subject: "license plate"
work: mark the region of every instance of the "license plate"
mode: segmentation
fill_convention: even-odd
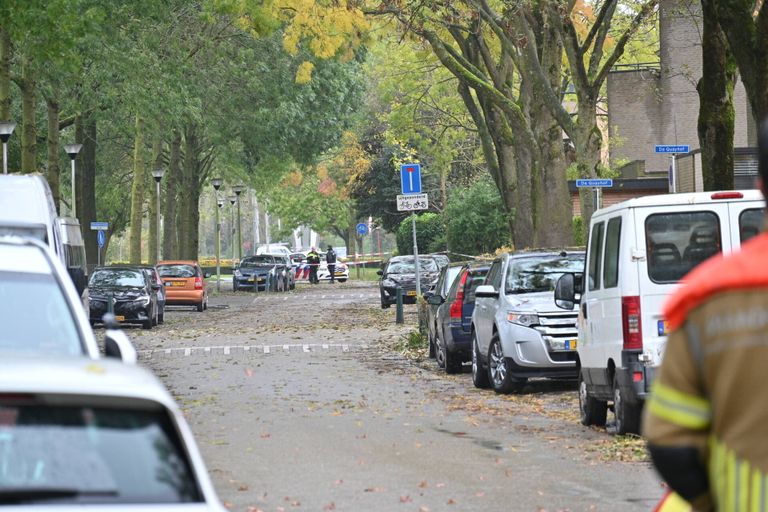
[[[577,339],[568,339],[570,340],[565,340],[565,342],[564,346],[566,350],[576,350],[577,348]]]
[[[408,291],[407,294],[407,296],[416,296],[416,291]]]
[[[125,320],[125,316],[123,315],[116,315],[115,318],[118,321],[123,321]]]
[[[665,336],[667,335],[669,326],[668,321],[664,320],[659,320],[657,324],[658,334],[660,336]]]
[[[184,282],[169,282],[169,285],[172,287],[183,287],[187,284]]]

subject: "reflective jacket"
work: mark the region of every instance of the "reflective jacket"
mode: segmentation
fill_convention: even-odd
[[[320,254],[314,251],[310,251],[307,255],[307,256],[306,260],[308,264],[312,266],[316,266],[320,264]]]
[[[743,245],[741,251],[728,256],[717,256],[701,264],[685,278],[681,287],[665,305],[664,312],[670,332],[662,364],[647,404],[643,433],[647,437],[653,457],[655,446],[674,454],[670,449],[695,449],[697,454],[691,466],[700,461],[706,492],[698,500],[722,511],[767,511],[768,504],[768,404],[762,394],[768,383],[768,234],[761,234]],[[678,457],[653,458],[663,477],[669,475],[672,467],[679,473],[686,472]],[[674,488],[690,501],[692,497]]]

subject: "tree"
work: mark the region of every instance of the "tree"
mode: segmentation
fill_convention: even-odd
[[[495,249],[510,244],[508,221],[504,216],[501,200],[496,189],[488,179],[481,179],[468,188],[454,191],[451,195],[444,213],[447,220],[446,234],[451,253],[467,255],[472,255],[492,253]]]
[[[445,231],[445,227],[440,215],[432,212],[423,213],[416,216],[416,231],[417,243],[420,254],[444,251],[446,238]],[[410,217],[403,220],[398,227],[396,234],[397,245],[399,254],[413,254],[413,225]]]

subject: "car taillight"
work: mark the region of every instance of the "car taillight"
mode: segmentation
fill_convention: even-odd
[[[202,277],[197,277],[196,276],[194,285],[195,289],[203,289],[203,281]]]
[[[724,192],[717,192],[712,194],[711,197],[712,200],[737,199],[743,198],[743,193],[736,191],[728,191]]]
[[[464,287],[467,279],[468,271],[463,273],[459,281],[457,294],[455,299],[452,303],[449,309],[449,317],[453,319],[461,319],[462,315],[464,295]]]
[[[637,349],[642,350],[643,346],[642,336],[640,296],[626,296],[622,298],[622,316],[623,338],[623,348],[626,350],[633,350]]]

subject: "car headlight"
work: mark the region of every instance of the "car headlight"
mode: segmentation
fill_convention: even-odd
[[[529,313],[522,313],[511,311],[509,311],[507,315],[507,321],[524,326],[528,327],[539,324],[539,319],[538,315]]]
[[[234,271],[234,276],[237,277],[241,277],[242,275],[240,271],[240,270],[235,269],[237,270]]]
[[[132,301],[132,304],[138,306],[144,307],[150,304],[150,297],[144,297],[139,299]]]
[[[396,287],[397,285],[398,284],[394,281],[390,279],[383,279],[382,281],[382,285],[385,287]]]

